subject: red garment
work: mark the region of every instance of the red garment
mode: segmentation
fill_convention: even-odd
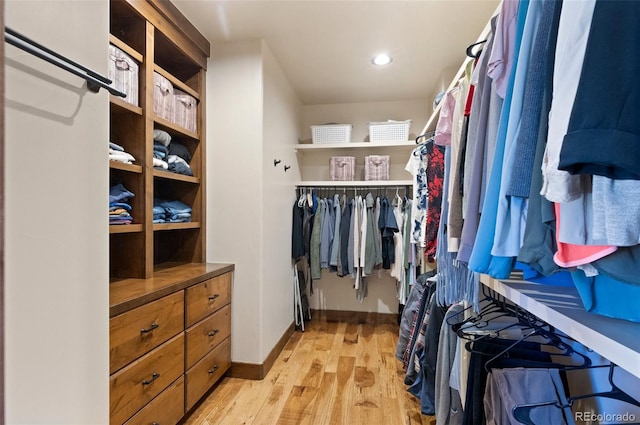
[[[444,172],[444,148],[431,143],[427,147],[427,164],[426,171],[428,196],[426,220],[425,238],[426,244],[424,253],[429,262],[433,262],[436,252],[438,228],[440,223],[443,192]]]

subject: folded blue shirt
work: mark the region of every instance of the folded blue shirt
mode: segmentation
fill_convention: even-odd
[[[136,196],[121,184],[119,184],[110,188],[109,200],[110,204],[118,202],[124,202],[130,198]]]
[[[158,201],[157,205],[165,209],[166,213],[169,214],[190,213],[193,210],[189,206],[177,200],[171,201]]]

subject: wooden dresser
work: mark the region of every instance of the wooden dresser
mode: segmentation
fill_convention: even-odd
[[[231,299],[234,264],[197,264],[166,265],[155,272],[151,279],[120,279],[111,281],[110,302],[110,424],[176,424],[224,374],[231,367]]]

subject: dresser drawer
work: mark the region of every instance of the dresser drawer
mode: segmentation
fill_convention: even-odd
[[[210,316],[197,323],[186,331],[186,359],[187,369],[192,366],[209,351],[219,343],[230,335],[231,331],[231,309],[230,305],[226,305]]]
[[[149,425],[153,424],[164,425],[176,425],[184,415],[184,376],[181,376],[178,380],[161,393],[128,421],[124,425]]]
[[[227,338],[202,359],[192,368],[186,372],[186,398],[187,402],[186,407],[187,410],[191,409],[207,390],[211,388],[222,376],[231,365],[231,345],[230,338]]]
[[[122,424],[141,408],[164,390],[170,384],[184,373],[184,332],[180,334],[119,371],[110,377],[110,425]]]
[[[114,373],[127,364],[176,335],[184,329],[184,300],[183,291],[178,292],[116,316],[110,319],[110,373]]]
[[[229,272],[195,285],[186,289],[186,326],[189,327],[231,301],[231,287],[232,273]]]

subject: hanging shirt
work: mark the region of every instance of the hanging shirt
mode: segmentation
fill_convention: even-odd
[[[425,222],[424,241],[425,239],[425,249],[424,253],[429,261],[433,261],[436,253],[438,230],[441,216],[443,197],[444,167],[444,147],[433,145],[435,144],[431,143],[426,146],[426,170],[425,170],[428,192],[427,212]]]
[[[351,229],[351,213],[352,207],[351,200],[347,199],[346,195],[343,195],[343,200],[342,217],[340,225],[340,247],[339,258],[340,256],[338,275],[342,277],[347,275],[350,273],[349,246],[349,237]],[[351,257],[354,249],[351,246]],[[352,266],[352,258],[351,260],[351,268]]]
[[[490,33],[471,80],[477,79],[469,123],[468,139],[464,167],[464,219],[459,250],[457,259],[467,264],[474,244],[481,212],[481,188],[483,179],[485,151],[487,140],[487,128],[490,115],[491,100],[492,96],[491,81],[486,72],[486,64],[493,45],[493,37]],[[495,30],[495,16],[491,21],[492,30]],[[496,94],[495,99],[500,99]]]
[[[423,223],[426,219],[428,199],[428,184],[426,172],[426,165],[427,158],[421,146],[413,150],[404,169],[413,175],[413,198],[411,214],[411,223],[410,242],[416,244],[420,244],[423,239],[422,232]]]
[[[395,233],[399,232],[398,225],[393,211],[393,207],[387,197],[385,197],[380,201],[381,207],[380,216],[378,222],[378,226],[381,237],[381,247],[382,269],[391,269],[391,264],[395,263],[395,252],[394,239]]]
[[[323,208],[321,242],[321,268],[328,268],[331,255],[331,250],[333,245],[333,241],[335,225],[335,212],[333,206],[333,200],[324,198],[323,200],[324,204]]]
[[[527,205],[527,198],[507,196],[507,188],[514,169],[521,166],[516,160],[515,152],[516,146],[516,139],[522,118],[523,105],[528,101],[524,97],[527,72],[529,68],[533,44],[540,19],[543,3],[539,1],[533,1],[529,3],[517,58],[515,69],[508,121],[505,136],[505,148],[499,194],[495,233],[492,251],[492,255],[506,257],[517,257],[521,246],[526,223]]]
[[[350,223],[348,239],[348,250],[347,254],[348,262],[348,270],[352,277],[355,277],[356,264],[356,260],[357,256],[355,255],[356,251],[356,236],[355,232],[356,226],[356,219],[357,213],[356,198],[350,200]]]
[[[340,250],[340,236],[341,214],[340,196],[337,194],[334,195],[333,203],[334,213],[333,211],[334,223],[334,231],[332,241],[332,247],[330,253],[329,265],[337,267],[338,263],[338,259]]]
[[[361,241],[362,211],[362,200],[361,196],[357,196],[354,202],[355,207],[352,212],[353,220],[352,229],[353,227],[353,237],[354,243],[353,248],[353,278],[355,279],[354,286],[357,290],[359,286],[361,275],[361,247],[362,239]]]
[[[298,200],[296,200],[293,205],[292,224],[292,259],[296,261],[305,255],[303,233],[304,211],[303,207],[298,204]]]
[[[392,206],[394,216],[399,230],[394,235],[394,261],[391,265],[390,274],[393,277],[399,282],[403,282],[403,274],[404,270],[403,263],[404,262],[403,255],[403,236],[404,224],[402,212],[402,206],[403,202],[401,196],[397,195],[394,199],[394,203]]]
[[[448,245],[448,249],[452,252],[457,252],[459,248],[459,240],[461,235],[462,217],[462,206],[461,195],[458,188],[454,187],[460,180],[461,148],[463,144],[462,137],[466,138],[465,121],[465,116],[464,112],[469,91],[472,67],[473,61],[468,61],[464,77],[459,80],[453,119],[451,142],[451,153],[452,157],[451,172],[451,179],[449,180],[448,199],[449,204],[448,217],[448,226],[447,237],[449,238]]]
[[[469,261],[469,269],[478,273],[484,273],[499,279],[505,279],[510,275],[516,257],[491,256],[496,226],[495,218],[497,214],[505,146],[505,139],[509,116],[513,84],[515,74],[513,68],[502,107],[496,142],[496,146],[485,200],[483,205],[481,217],[475,243]],[[516,36],[515,55],[519,53],[519,40],[524,27],[528,5],[528,0],[522,0],[518,11]]]
[[[543,180],[543,187],[541,192],[549,201],[562,203],[577,199],[583,192],[580,176],[571,176],[568,172],[558,169],[559,158],[564,137],[567,132],[568,125],[576,94],[586,49],[591,22],[596,0],[584,0],[582,1],[567,1],[563,3],[559,24],[554,66],[552,103],[549,118],[547,144],[542,166]]]
[[[371,193],[368,193],[365,200],[366,212],[366,223],[365,230],[366,234],[365,255],[365,263],[363,276],[371,275],[375,266],[379,264],[376,259],[381,258],[376,236],[377,232],[378,224],[375,218],[375,201]]]
[[[562,2],[554,0],[542,0],[540,18],[531,54],[530,63],[527,69],[523,96],[526,100],[523,105],[521,122],[516,138],[514,156],[518,166],[513,168],[506,191],[507,196],[513,196],[528,198],[530,190],[541,115],[543,108],[543,98],[548,77],[553,71],[553,54],[556,45],[558,22]],[[548,108],[544,108],[548,116]]]
[[[613,246],[587,245],[570,244],[557,240],[557,251],[554,256],[554,261],[559,265],[566,268],[579,266],[590,263],[608,255],[616,251],[617,247]],[[558,228],[563,218],[559,204],[555,204],[556,222]]]
[[[445,94],[442,104],[435,131],[434,138],[434,143],[441,146],[448,146],[451,142],[451,136],[453,121],[453,116],[455,107],[456,99],[455,95],[457,91],[457,87],[456,87]]]
[[[316,280],[321,278],[320,254],[321,234],[321,222],[322,210],[324,203],[322,200],[318,200],[318,202],[314,202],[314,205],[318,204],[315,215],[313,217],[313,225],[311,233],[310,248],[310,268],[311,278]]]
[[[496,91],[499,96],[504,99],[507,89],[515,56],[516,34],[517,19],[519,0],[503,0],[496,28],[494,43],[489,60],[487,72],[494,82]]]
[[[360,207],[360,250],[359,254],[361,273],[363,277],[368,275],[365,271],[367,264],[367,240],[369,236],[367,233],[367,221],[368,217],[367,212],[367,197],[371,194],[367,194],[364,198],[359,197]]]

